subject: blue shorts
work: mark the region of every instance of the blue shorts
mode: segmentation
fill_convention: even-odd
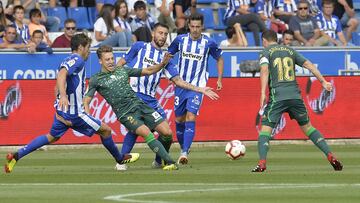
[[[188,111],[196,115],[198,115],[202,101],[203,97],[203,94],[201,93],[176,87],[175,90],[175,99],[174,103],[175,115],[176,117],[184,115],[187,111]]]
[[[51,136],[58,138],[65,134],[66,131],[70,128],[74,129],[75,130],[80,133],[90,137],[91,136],[96,132],[98,131],[101,125],[101,121],[85,113],[80,114],[77,116],[69,115],[61,111],[57,111],[58,114],[66,120],[71,122],[73,126],[67,126],[56,118],[56,115],[54,115],[54,121],[51,128],[50,133]]]
[[[162,107],[159,103],[157,99],[151,96],[141,93],[137,93],[137,96],[149,106],[160,114],[163,118],[163,119],[167,119],[167,115]]]

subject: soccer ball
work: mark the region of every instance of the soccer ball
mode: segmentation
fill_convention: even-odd
[[[237,140],[232,140],[226,144],[225,151],[226,154],[230,159],[235,160],[239,158],[244,156],[246,151],[246,149],[245,145],[242,144],[241,141]]]

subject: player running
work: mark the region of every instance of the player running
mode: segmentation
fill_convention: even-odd
[[[167,118],[166,113],[155,97],[156,91],[160,82],[162,75],[164,75],[178,87],[202,93],[213,99],[218,99],[218,95],[208,87],[198,87],[186,82],[180,78],[176,65],[170,62],[162,71],[152,75],[138,78],[130,78],[130,84],[132,88],[137,94],[138,97],[148,105],[158,112],[166,121]],[[140,69],[151,67],[152,65],[160,63],[164,56],[164,53],[161,49],[165,44],[169,31],[168,26],[157,22],[154,27],[152,42],[148,43],[142,42],[136,42],[129,50],[124,57],[119,60],[118,65],[122,66],[131,63],[134,59],[135,61],[133,68]],[[121,152],[129,153],[132,149],[136,141],[137,136],[130,132],[128,132],[125,136]],[[158,139],[163,145],[168,153],[172,142],[172,133],[168,136],[159,135]],[[153,168],[159,168],[163,165],[160,157],[157,155],[152,165]],[[123,165],[117,164],[116,169],[119,170],[126,170],[127,168],[125,164]]]
[[[85,113],[82,102],[85,91],[85,79],[86,75],[85,70],[85,61],[87,60],[90,53],[90,49],[91,39],[84,34],[76,34],[71,40],[71,46],[72,54],[63,61],[59,67],[59,71],[56,84],[57,84],[58,92],[57,98],[54,105],[56,110],[53,123],[50,132],[45,135],[39,136],[32,141],[27,145],[16,152],[7,154],[7,162],[5,165],[5,172],[8,173],[12,172],[16,163],[22,158],[28,154],[41,147],[59,140],[69,128],[71,128],[87,136],[91,136],[95,133],[100,135],[102,143],[115,159],[117,163],[128,163],[136,161],[139,157],[139,154],[124,155],[119,152],[111,136],[111,128],[97,119]]]
[[[129,77],[139,77],[156,73],[166,66],[172,55],[166,54],[161,62],[150,67],[142,69],[138,69],[118,66],[116,68],[112,48],[108,46],[102,46],[96,51],[101,65],[101,71],[90,78],[89,89],[84,100],[85,110],[89,113],[89,105],[96,91],[110,104],[118,119],[128,130],[144,138],[145,141],[152,150],[162,159],[168,164],[163,167],[164,170],[177,170],[178,167],[173,159],[169,155],[163,145],[159,141],[155,139],[151,130],[156,130],[162,136],[171,138],[171,131],[169,125],[164,120],[160,114],[151,108],[138,98],[128,82]]]
[[[179,51],[179,57],[178,64],[180,76],[183,80],[193,85],[200,87],[205,87],[209,76],[208,61],[210,54],[217,62],[218,75],[217,86],[217,90],[222,90],[222,79],[224,62],[222,56],[222,51],[213,39],[202,34],[204,18],[201,14],[196,13],[191,15],[189,18],[189,25],[190,33],[177,36],[168,48],[169,53],[173,55]],[[201,93],[179,87],[175,87],[175,100],[174,105],[176,120],[176,132],[177,138],[181,147],[181,153],[178,162],[182,164],[188,164],[188,154],[195,135],[195,121],[199,111],[202,102],[203,96]]]
[[[299,125],[304,134],[326,155],[328,160],[336,171],[341,171],[343,167],[340,161],[336,159],[326,142],[321,133],[311,125],[308,114],[299,90],[295,74],[295,64],[303,67],[309,69],[312,73],[321,83],[323,88],[328,91],[332,91],[332,85],[325,80],[314,64],[313,64],[292,48],[282,45],[277,45],[277,34],[273,31],[269,30],[262,34],[263,45],[265,48],[259,55],[261,70],[260,76],[261,84],[261,91],[260,106],[263,107],[267,101],[266,93],[266,89],[269,84],[269,99],[262,118],[262,126],[259,134],[258,143],[258,151],[260,158],[258,164],[251,172],[262,172],[266,170],[266,159],[269,148],[269,142],[272,130],[279,120],[284,112],[289,113],[291,119],[295,119]]]

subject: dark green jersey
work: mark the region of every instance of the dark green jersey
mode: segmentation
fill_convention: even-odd
[[[117,68],[112,72],[100,72],[92,76],[89,83],[89,89],[85,96],[93,97],[96,91],[105,98],[106,101],[110,104],[118,119],[119,119],[130,110],[134,107],[138,105],[143,103],[136,95],[129,84],[129,77],[140,77],[142,69],[124,68]]]
[[[275,44],[269,46],[260,52],[260,65],[264,64],[268,65],[269,71],[269,89],[270,99],[273,101],[278,101],[290,99],[301,99],[301,96],[296,79],[295,72],[295,64],[301,66],[304,64],[307,59],[303,57],[300,53],[289,47],[283,45],[279,45]]]

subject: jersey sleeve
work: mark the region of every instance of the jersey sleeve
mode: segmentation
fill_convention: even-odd
[[[219,47],[215,41],[211,40],[209,46],[209,52],[212,57],[217,60],[218,59],[221,57],[223,52],[221,48],[219,48]]]
[[[85,96],[89,97],[93,97],[96,91],[98,81],[97,83],[97,80],[96,75],[95,75],[91,77],[89,83],[89,87],[87,92]]]
[[[163,70],[164,75],[170,80],[172,78],[178,75],[179,75],[178,69],[174,62],[171,60]]]
[[[62,68],[66,68],[68,72],[68,74],[77,74],[80,70],[85,64],[85,62],[81,58],[77,56],[78,57],[72,57],[66,60],[60,65],[59,70]]]
[[[336,33],[342,32],[342,26],[340,21],[338,17],[335,16],[336,22]]]
[[[173,41],[168,48],[168,52],[172,55],[176,54],[179,50],[180,36],[177,36]]]
[[[135,43],[131,46],[131,47],[126,53],[124,57],[125,61],[128,63],[130,63],[137,55],[143,44],[143,42],[137,42]]]
[[[298,52],[294,50],[294,56],[295,62],[294,60],[295,64],[296,64],[300,66],[304,66],[303,65],[307,60],[303,55]]]
[[[260,66],[265,65],[269,65],[269,53],[266,51],[261,51],[259,55],[259,64]]]
[[[124,68],[124,69],[127,73],[129,77],[140,77],[141,75],[142,69],[133,68],[125,67]]]

